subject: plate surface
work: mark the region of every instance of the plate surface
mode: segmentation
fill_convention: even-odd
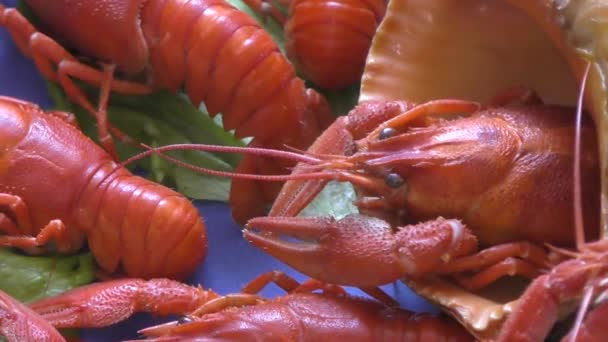
[[[223,294],[238,292],[242,286],[261,273],[276,269],[283,270],[301,281],[307,278],[296,272],[247,243],[241,236],[241,227],[232,220],[227,204],[218,202],[201,201],[196,203],[206,223],[209,236],[209,251],[208,256],[188,282],[212,289]],[[0,28],[0,95],[15,97],[36,103],[45,108],[51,108],[51,102],[47,95],[45,83],[30,60],[21,55],[5,29]],[[137,330],[163,321],[144,314],[139,314],[129,320],[109,328],[83,330],[82,336],[85,341],[116,341],[137,338]],[[403,307],[416,311],[435,311],[432,307],[422,299],[416,296],[400,282],[382,287],[386,292],[399,300]],[[266,296],[273,297],[284,293],[273,285],[261,293]],[[6,7],[15,6],[16,0],[0,0]],[[347,289],[353,294],[362,295],[357,289]]]

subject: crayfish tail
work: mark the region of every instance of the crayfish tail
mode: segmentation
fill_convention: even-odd
[[[117,168],[113,162],[101,166],[91,178],[80,197],[76,218],[79,227],[95,227],[86,231],[87,240],[97,262],[105,271],[113,273],[121,268],[129,277],[153,278],[164,277],[181,280],[190,275],[204,258],[207,252],[207,236],[204,224],[195,206],[184,196],[170,189],[148,180],[133,175],[124,168]]]

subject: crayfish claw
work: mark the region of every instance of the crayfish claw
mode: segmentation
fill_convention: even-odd
[[[273,255],[281,260],[287,260],[293,258],[301,258],[309,260],[313,260],[316,256],[321,255],[323,246],[319,245],[319,239],[327,233],[327,225],[331,219],[315,218],[275,217],[259,217],[251,219],[247,224],[246,228],[243,232],[244,237],[251,243],[260,248],[268,251]]]
[[[264,232],[273,233],[288,234],[301,239],[318,239],[326,233],[329,225],[335,220],[331,218],[312,218],[290,217],[257,217],[257,218],[250,219],[246,225],[246,230],[250,231],[250,227],[253,227]]]
[[[396,241],[391,226],[386,222],[376,218],[360,215],[350,215],[338,220],[330,218],[294,217],[278,217],[256,218],[249,221],[243,235],[248,241],[278,259],[299,271],[323,282],[364,287],[371,287],[389,283],[398,279],[403,272],[400,268],[394,253]],[[296,238],[297,242],[287,241]],[[253,227],[258,231],[253,231]]]

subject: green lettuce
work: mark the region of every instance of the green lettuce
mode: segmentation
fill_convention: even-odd
[[[18,300],[27,303],[50,296],[56,295],[75,287],[90,283],[94,278],[94,261],[90,253],[71,256],[30,256],[19,254],[5,248],[0,248],[0,288],[7,293]]]

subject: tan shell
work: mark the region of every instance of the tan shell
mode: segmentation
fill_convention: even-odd
[[[588,60],[591,65],[585,96],[585,108],[592,113],[598,132],[602,172],[602,226],[605,237],[608,231],[608,161],[608,120],[606,90],[608,83],[608,0],[391,0],[385,17],[372,43],[361,85],[360,101],[374,99],[404,99],[419,102],[442,98],[463,98],[484,102],[500,91],[516,85],[527,85],[536,90],[547,103],[557,103],[575,106],[582,76]],[[443,307],[479,338],[493,338],[513,305],[508,299],[498,300],[472,294],[440,280],[426,280],[422,282],[407,282],[414,290]]]

